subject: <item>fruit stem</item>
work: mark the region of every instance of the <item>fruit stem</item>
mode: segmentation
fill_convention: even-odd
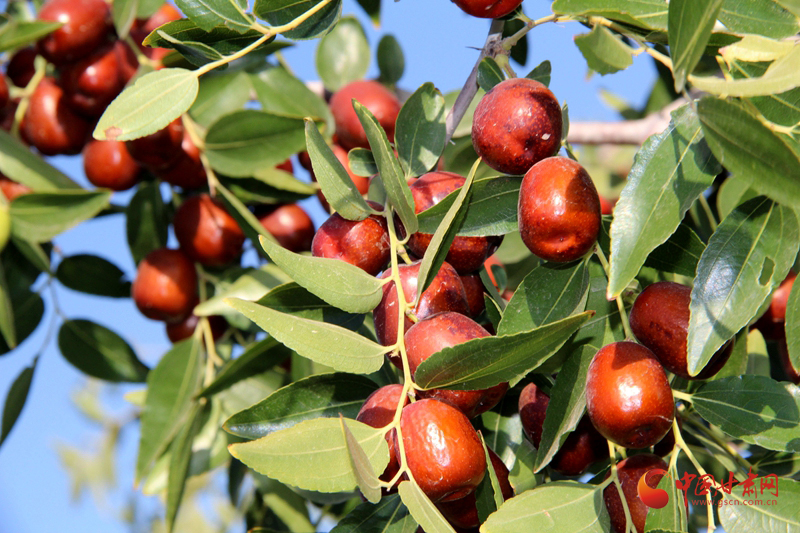
[[[702,477],[707,475],[707,473],[697,460],[683,438],[681,432],[677,419],[673,419],[673,429],[676,445],[684,452],[700,475]],[[712,533],[716,529],[713,511],[714,507],[710,491],[706,490],[705,496],[707,501],[708,521],[708,533]],[[719,491],[719,485],[711,477],[711,483],[714,488]]]
[[[622,297],[621,295],[614,298],[618,308],[621,322],[625,333],[626,339],[631,340],[636,339],[632,332]],[[608,279],[610,276],[610,267],[606,257],[600,245],[599,244],[595,246],[595,253],[605,272]]]
[[[30,98],[36,88],[45,76],[47,64],[45,60],[37,56],[34,63],[35,67],[35,72],[31,79],[24,89],[23,94],[15,111],[11,132],[14,137],[20,138],[19,129],[28,108]]]
[[[698,198],[699,203],[705,213],[707,217],[712,230],[712,232],[716,231],[718,224],[715,218],[706,198],[704,194],[700,194]]]
[[[536,26],[549,22],[557,22],[569,18],[553,14],[536,20],[532,20],[523,14],[522,14],[516,18],[525,23],[525,26],[513,34],[503,39],[502,44],[502,48],[507,52],[511,50],[519,41],[525,35]]]
[[[462,119],[475,96],[478,90],[477,77],[478,69],[481,62],[485,57],[490,57],[494,58],[501,51],[497,44],[502,42],[502,33],[505,21],[496,19],[492,21],[484,46],[474,66],[463,86],[454,104],[446,118],[446,133],[445,146],[449,143],[458,125]]]
[[[684,421],[688,422],[694,429],[702,433],[726,452],[734,461],[738,463],[743,470],[749,471],[755,469],[752,464],[740,455],[737,450],[724,440],[719,437],[716,433],[702,423],[698,421],[693,417],[684,417]]]
[[[246,55],[268,41],[276,35],[294,29],[332,2],[332,0],[323,0],[295,19],[288,23],[280,26],[266,27],[256,22],[250,28],[263,33],[262,37],[235,53],[207,64],[194,71],[195,75],[198,77],[218,67],[225,65]]]
[[[611,482],[613,482],[615,486],[622,503],[626,524],[626,533],[636,533],[626,498],[619,479],[618,472],[617,463],[615,459],[616,455],[616,450],[614,445],[611,441],[607,441],[608,448],[611,461]]]
[[[675,390],[673,390],[672,393],[674,398],[685,401],[691,403],[692,401],[692,395],[681,391]]]

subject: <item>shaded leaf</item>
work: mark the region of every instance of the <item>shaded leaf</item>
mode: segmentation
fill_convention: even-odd
[[[253,9],[254,13],[257,17],[266,20],[272,27],[281,27],[293,22],[300,17],[305,16],[305,18],[299,26],[283,31],[284,37],[291,39],[311,39],[323,35],[330,30],[340,17],[342,9],[342,0],[333,0],[309,16],[306,16],[323,0],[256,0]]]
[[[171,218],[163,201],[158,182],[146,182],[141,184],[126,208],[125,217],[127,241],[134,260],[137,263],[153,250],[166,246],[169,226]]]
[[[363,79],[367,72],[370,61],[370,50],[364,30],[356,17],[348,16],[339,20],[335,27],[319,40],[316,51],[315,58],[316,69],[326,89],[334,92],[351,82]]]
[[[375,382],[366,377],[343,373],[333,373],[310,376],[292,383],[278,390],[260,402],[230,417],[224,424],[225,430],[235,435],[249,439],[259,438],[292,426],[302,421],[322,417],[335,418],[340,414],[348,418],[355,418],[367,397],[378,388]]]
[[[246,269],[230,283],[219,287],[214,296],[196,306],[193,312],[198,316],[208,316],[219,314],[232,313],[231,308],[222,300],[233,297],[253,301],[258,300],[267,294],[270,290],[279,285],[288,282],[292,279],[273,264],[268,264],[256,269]]]
[[[722,493],[723,501],[719,508],[719,516],[721,524],[725,529],[726,533],[742,533],[756,531],[795,531],[800,529],[800,520],[798,516],[796,504],[800,495],[800,482],[783,478],[777,478],[774,490],[766,488],[754,505],[750,503],[752,497],[742,495],[745,488],[742,484],[733,487],[731,494]]]
[[[749,100],[767,120],[785,126],[794,126],[800,119],[800,87],[792,90],[777,94],[771,94],[759,97],[753,97]],[[747,63],[740,61],[732,60],[729,68],[731,75],[736,79],[762,76],[770,64],[761,62],[757,63]]]
[[[339,420],[334,418],[319,418],[301,422],[289,428],[268,435],[257,440],[229,445],[229,450],[232,455],[254,470],[276,480],[302,489],[326,492],[352,491],[356,486],[356,481],[350,462],[344,437]],[[374,470],[382,472],[388,463],[388,447],[381,428],[376,429],[354,420],[344,419],[356,440],[363,448]]]
[[[233,54],[263,38],[263,34],[255,30],[242,28],[232,29],[221,25],[207,29],[203,29],[190,20],[180,19],[163,25],[146,37],[142,44],[151,47],[159,47],[176,50],[194,65],[201,66],[212,61],[218,60],[225,56]],[[261,50],[268,46],[274,41],[274,37],[266,40],[252,51]]]
[[[488,92],[496,85],[504,80],[505,76],[501,68],[493,58],[489,57],[485,57],[481,61],[478,66],[477,81],[481,89]]]
[[[352,469],[359,489],[364,497],[372,503],[376,503],[380,501],[381,497],[381,490],[380,481],[372,468],[366,453],[345,423],[344,418],[341,414],[339,418],[347,449]]]
[[[711,0],[699,2],[688,0],[674,0],[669,3],[668,34],[675,81],[675,92],[683,90],[687,75],[691,73],[703,55],[723,0]]]
[[[800,451],[800,388],[790,383],[781,383],[764,376],[744,375],[712,381],[704,384],[692,397],[692,404],[702,417],[733,437],[771,450],[795,452]]]
[[[395,144],[401,164],[407,177],[419,176],[425,173],[436,165],[444,149],[445,143],[445,101],[440,91],[431,83],[427,82],[418,89],[405,101],[398,115],[395,134]]]
[[[690,277],[694,276],[698,262],[706,246],[697,234],[688,225],[681,223],[672,235],[662,244],[650,253],[643,265],[664,272],[671,272]]]
[[[596,25],[590,33],[578,35],[573,39],[586,60],[589,68],[603,75],[623,70],[632,64],[632,48],[623,42],[621,38],[613,33],[607,27]]]
[[[408,481],[404,481],[399,484],[398,491],[401,499],[408,509],[411,515],[427,533],[455,533],[453,528],[415,482]]]
[[[757,197],[736,208],[717,228],[699,262],[691,296],[687,344],[688,373],[695,375],[703,369],[716,351],[755,316],[760,306],[785,277],[796,257],[800,243],[800,230],[796,216],[792,210],[778,205],[763,197]]]
[[[32,193],[19,196],[10,206],[10,211],[12,223],[12,234],[20,239],[38,242],[48,241],[83,221],[93,217],[107,206],[111,193],[103,189],[92,191],[68,189],[57,192]]]
[[[699,121],[689,105],[673,111],[671,125],[662,133],[651,137],[637,154],[626,184],[614,209],[614,215],[611,225],[611,252],[608,297],[617,296],[637,274],[651,252],[667,240],[678,227],[685,213],[700,194],[711,185],[719,170],[719,166],[704,140]]]
[[[794,369],[800,369],[800,284],[795,285],[793,284],[792,289],[789,295],[786,306],[785,325],[784,325],[788,355],[790,363]]]
[[[232,73],[218,73],[205,75],[201,78],[197,97],[189,112],[193,119],[203,127],[207,127],[223,116],[240,109],[249,101],[252,88],[247,74],[243,72],[234,72]]]
[[[405,62],[403,53],[399,43],[393,35],[387,34],[382,37],[378,44],[377,51],[377,61],[380,74],[378,79],[383,83],[390,84],[395,84],[402,77],[405,67]]]
[[[687,511],[684,502],[684,498],[683,491],[678,488],[675,480],[681,479],[676,467],[674,467],[670,469],[669,474],[662,477],[657,486],[658,488],[666,491],[668,496],[668,502],[666,506],[660,509],[652,508],[648,508],[645,525],[645,533],[658,533],[658,531],[671,531],[682,532],[687,530]]]
[[[77,319],[65,321],[58,332],[58,346],[65,359],[82,372],[90,376],[113,382],[144,382],[148,374],[148,369],[138,358],[127,342],[111,330],[89,320]]]
[[[0,424],[0,446],[5,441],[19,417],[26,402],[35,369],[38,361],[38,357],[34,359],[31,365],[23,369],[19,375],[13,381],[7,393],[3,407],[2,420]]]
[[[550,82],[551,78],[551,72],[552,68],[549,60],[545,60],[529,72],[526,76],[528,78],[541,83],[549,87]]]
[[[291,357],[292,351],[279,343],[271,336],[261,341],[252,344],[239,356],[226,362],[218,371],[213,381],[200,392],[197,396],[210,397],[232,386],[241,381],[263,373]]]
[[[125,273],[114,264],[96,255],[84,254],[79,254],[66,257],[59,263],[56,272],[56,278],[68,288],[85,293],[118,298],[126,298],[131,296],[131,283],[124,280]]]
[[[421,363],[415,372],[415,382],[423,388],[450,388],[460,390],[477,390],[491,387],[508,380],[514,384],[525,375],[539,366],[558,350],[564,342],[592,316],[593,312],[585,312],[528,331],[510,335],[486,337],[472,340],[437,352]]]
[[[35,154],[19,140],[0,128],[0,171],[8,178],[28,186],[34,190],[42,192],[63,189],[80,189],[78,185],[67,176]]]
[[[185,15],[189,17],[195,24],[207,32],[211,31],[217,26],[224,25],[241,33],[247,31],[254,22],[252,15],[247,14],[247,0],[176,0],[177,5]]]
[[[359,505],[337,523],[330,533],[415,533],[417,524],[401,501],[399,495],[395,494],[383,498],[376,505],[366,502]]]
[[[129,85],[107,108],[99,120],[93,133],[94,139],[124,141],[146,136],[164,128],[191,107],[197,94],[199,85],[196,73],[180,68],[165,68],[144,75],[136,79],[133,85]]]
[[[192,445],[201,428],[203,420],[202,413],[203,409],[199,405],[195,405],[189,414],[186,422],[180,430],[170,448],[170,455],[167,486],[166,516],[165,520],[169,531],[173,531],[176,517],[185,491],[186,483],[189,473],[190,461],[192,457]]]
[[[0,261],[0,333],[7,346],[11,349],[17,348],[17,343],[16,329],[13,304],[7,277],[5,271],[5,267]]]
[[[334,126],[333,117],[325,100],[308,88],[305,83],[292,74],[282,66],[272,66],[249,76],[262,110],[279,115],[290,115],[298,117],[309,117],[317,121],[325,123],[328,134],[332,133]]]

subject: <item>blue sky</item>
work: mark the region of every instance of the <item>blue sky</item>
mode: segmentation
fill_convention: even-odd
[[[87,492],[72,502],[70,480],[60,463],[56,448],[62,443],[88,453],[100,446],[102,431],[76,409],[70,398],[88,382],[62,358],[53,339],[44,345],[53,316],[51,289],[44,289],[47,311],[38,329],[19,349],[0,358],[0,398],[4,398],[13,378],[40,353],[39,362],[27,404],[15,429],[0,450],[0,533],[25,533],[51,530],[112,533],[130,531],[117,519],[130,493],[139,427],[132,426],[122,434],[116,461],[117,489],[109,492],[101,504]],[[355,14],[364,24],[370,44],[375,45],[383,34],[392,33],[398,38],[406,57],[406,72],[398,85],[411,91],[429,80],[444,92],[460,88],[471,69],[486,35],[489,22],[467,16],[448,0],[383,0],[383,25],[377,29],[368,22],[355,0],[344,0],[344,14]],[[603,87],[638,105],[645,100],[656,73],[649,58],[638,57],[630,69],[612,76],[587,78],[586,64],[572,41],[574,35],[588,30],[576,23],[548,24],[531,31],[528,66],[513,65],[520,76],[547,58],[553,65],[551,88],[560,101],[569,103],[571,120],[616,120],[616,113],[602,103],[597,92]],[[115,330],[127,340],[146,364],[151,365],[170,347],[162,324],[141,317],[129,299],[117,300],[89,296],[56,286],[55,292],[61,310],[70,318],[89,318]],[[117,215],[86,223],[58,237],[55,243],[64,255],[94,253],[109,259],[131,276],[136,271],[125,242],[123,217]],[[313,59],[316,41],[303,42],[283,53],[293,70],[303,80],[317,79]],[[105,408],[122,419],[133,411],[120,396],[137,386],[122,386],[109,388],[102,396]],[[82,184],[87,184],[78,158],[58,157],[53,162]],[[523,6],[531,19],[549,14],[546,0],[526,0]],[[318,226],[325,216],[313,197],[306,206]],[[159,503],[153,499],[139,498],[149,510],[160,512]],[[113,201],[126,204],[130,193],[119,193]],[[374,60],[368,76],[378,75]],[[44,287],[43,278],[36,287]]]

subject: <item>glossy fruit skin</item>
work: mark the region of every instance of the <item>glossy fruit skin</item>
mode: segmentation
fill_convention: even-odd
[[[466,293],[469,310],[469,316],[476,319],[485,309],[485,303],[484,294],[486,294],[486,290],[478,272],[460,276]],[[491,281],[499,291],[499,287],[491,267],[494,265],[504,268],[494,254],[484,261],[484,266]]]
[[[173,223],[176,237],[182,250],[192,259],[206,266],[213,267],[221,267],[230,263],[240,254],[245,237],[241,229],[233,217],[228,213],[220,202],[205,194],[201,194],[189,198],[179,207],[175,214]]]
[[[450,524],[457,527],[466,529],[477,528],[480,524],[475,493],[474,492],[461,499],[450,502],[440,502],[437,506],[440,511]],[[506,500],[514,496],[514,492],[509,480],[509,471],[498,455],[489,447],[488,452],[492,466],[498,479],[503,499]]]
[[[356,420],[364,423],[374,428],[380,428],[385,427],[393,421],[397,407],[400,402],[403,386],[398,384],[391,384],[379,388],[368,397],[357,414]],[[384,481],[389,481],[395,476],[399,469],[399,462],[395,445],[395,437],[396,431],[392,430],[385,435],[389,448],[389,463],[379,478]],[[403,402],[406,406],[409,402],[407,396]]]
[[[182,15],[174,6],[165,3],[151,16],[147,19],[137,19],[131,27],[130,34],[135,43],[140,45],[145,38],[157,28],[172,21],[181,19]],[[153,48],[144,46],[139,46],[148,58],[159,60],[170,50],[158,47]]]
[[[592,425],[588,417],[583,416],[576,427],[568,436],[550,462],[550,468],[566,476],[576,476],[582,474],[593,463],[608,457],[608,449],[607,442]],[[546,410],[549,403],[549,397],[533,383],[529,383],[521,391],[518,404],[521,423],[526,435],[537,449],[540,445]]]
[[[8,84],[4,75],[0,74],[0,108],[4,108],[9,102],[9,89]]]
[[[165,128],[147,136],[131,140],[126,142],[129,153],[137,162],[147,169],[157,173],[173,165],[183,153],[182,146],[184,139],[184,128],[180,118],[172,122]]]
[[[296,204],[285,204],[271,207],[256,214],[262,225],[276,240],[281,246],[293,252],[298,253],[304,251],[310,251],[315,232],[313,222],[304,209]]]
[[[6,67],[6,74],[15,86],[22,88],[26,87],[33,77],[35,73],[35,68],[34,61],[38,54],[35,48],[31,47],[26,47],[19,50],[12,55]]]
[[[400,110],[401,105],[397,96],[379,82],[371,80],[361,80],[350,83],[334,93],[330,100],[330,108],[334,118],[339,145],[348,150],[357,147],[370,148],[364,130],[352,105],[352,99],[356,100],[366,107],[375,117],[386,132],[390,142],[394,139],[395,122]]]
[[[85,146],[83,152],[83,163],[85,175],[90,182],[97,187],[104,187],[116,191],[128,190],[138,183],[142,168],[133,159],[128,152],[125,143],[120,141],[109,141],[91,140]]]
[[[38,41],[37,46],[39,53],[52,63],[59,65],[82,58],[90,53],[104,42],[112,29],[110,6],[103,0],[48,0],[42,7],[38,14],[38,20],[62,22],[63,26]]]
[[[498,18],[507,15],[516,9],[522,2],[522,0],[452,0],[456,5],[469,15],[480,18]]]
[[[440,312],[449,311],[465,314],[469,311],[462,282],[454,268],[445,261],[428,288],[423,292],[419,303],[413,311],[419,321]],[[397,340],[398,310],[398,297],[394,281],[383,286],[383,298],[373,312],[376,335],[379,342],[385,346],[392,346]],[[421,265],[421,260],[408,265],[397,265],[405,300],[410,304],[417,298],[417,279]],[[385,270],[378,278],[383,279],[390,277],[392,270]],[[413,323],[406,317],[404,330],[406,333]],[[400,366],[399,357],[391,359],[396,365]]]
[[[354,265],[372,275],[376,275],[381,272],[390,260],[391,249],[387,223],[384,217],[376,215],[372,215],[361,221],[350,221],[337,214],[333,214],[322,224],[315,234],[312,244],[312,255],[316,257],[322,257],[341,260]],[[375,210],[383,210],[382,206],[373,202],[368,202]]]
[[[179,250],[161,248],[149,253],[139,264],[136,277],[132,285],[132,297],[138,308],[146,317],[171,323],[183,321],[191,312],[197,301],[197,275],[194,264],[186,254]]]
[[[184,132],[180,148],[172,163],[168,166],[155,172],[163,181],[180,187],[185,190],[192,190],[201,188],[207,184],[207,175],[202,163],[200,156],[200,151],[191,139],[188,132]]]
[[[503,236],[488,236],[486,237],[456,237],[450,247],[446,259],[460,274],[467,274],[477,271],[488,257],[496,251],[502,241]],[[462,187],[466,180],[457,174],[450,172],[430,172],[413,181],[410,187],[415,205],[415,212],[418,214],[440,202],[452,192]],[[408,249],[417,257],[423,257],[432,239],[432,234],[417,232],[411,236],[407,244]]]
[[[638,533],[644,533],[645,524],[648,508],[639,497],[637,487],[640,478],[650,470],[655,469],[667,470],[668,466],[661,458],[652,454],[640,454],[626,458],[617,464],[619,480],[630,512],[634,527]],[[627,525],[621,499],[615,484],[613,483],[605,488],[603,492],[604,501],[610,517],[613,531],[617,533],[625,533]],[[647,485],[652,488],[656,488],[663,475],[652,474],[646,478]]]
[[[671,389],[663,368],[653,353],[638,343],[622,341],[607,345],[597,352],[589,366],[586,383],[587,412],[594,426],[604,437],[626,448],[640,449],[652,446],[664,437],[671,427],[675,414],[674,402]]]
[[[487,465],[482,444],[477,433],[466,416],[457,409],[445,403],[432,399],[422,399],[405,407],[402,412],[400,424],[404,449],[409,469],[421,489],[434,503],[460,499],[473,492],[483,479]],[[399,444],[395,441],[395,449],[399,449]],[[397,433],[393,437],[397,442]]]
[[[192,336],[197,328],[199,321],[199,317],[192,313],[182,321],[175,323],[170,323],[166,324],[166,332],[169,339],[173,344]],[[221,316],[216,315],[208,317],[214,342],[218,340],[224,335],[228,327],[228,322]]]
[[[404,336],[410,371],[413,376],[418,366],[431,355],[445,348],[457,345],[472,339],[490,336],[489,332],[467,316],[452,312],[444,312],[429,317],[414,324]],[[434,389],[416,392],[419,398],[432,398],[446,403],[458,409],[468,417],[472,418],[489,410],[499,402],[508,390],[508,383],[501,383],[490,388],[482,390],[464,390]]]
[[[573,160],[563,157],[552,157],[540,161],[526,173],[521,185],[518,206],[518,222],[522,240],[533,254],[542,259],[555,262],[569,262],[580,258],[594,248],[601,226],[601,214],[599,197],[591,178],[582,166]]]
[[[557,153],[561,143],[562,125],[561,108],[553,93],[544,85],[539,82],[525,78],[512,78],[499,83],[482,98],[475,110],[472,129],[473,145],[477,153],[491,168],[507,174],[520,175],[526,173],[534,164]]]
[[[638,295],[630,312],[630,326],[638,341],[651,350],[666,369],[673,373],[686,379],[708,379],[717,373],[727,361],[732,351],[733,342],[727,343],[715,354],[703,370],[696,376],[689,376],[687,361],[687,341],[690,311],[691,288],[678,283],[663,281],[650,284]]]
[[[89,137],[91,130],[91,126],[89,122],[70,108],[65,101],[63,90],[50,78],[45,78],[39,83],[31,96],[25,118],[21,126],[27,140],[44,155],[74,155],[80,153]]]
[[[25,185],[12,180],[0,174],[0,189],[5,197],[10,202],[21,195],[33,192],[31,188]]]
[[[60,85],[64,90],[66,100],[71,107],[82,114],[92,118],[99,117],[110,103],[122,90],[125,84],[123,77],[120,52],[110,43],[77,62],[65,65],[60,71]]]
[[[786,336],[784,328],[787,302],[797,274],[791,270],[787,276],[773,293],[770,302],[769,306],[765,312],[758,320],[755,325],[766,339],[779,341]]]

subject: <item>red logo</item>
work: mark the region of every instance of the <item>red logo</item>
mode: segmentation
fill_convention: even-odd
[[[638,495],[642,502],[648,507],[658,509],[665,507],[669,501],[669,495],[665,490],[651,487],[647,485],[646,480],[647,476],[651,474],[661,476],[668,473],[662,469],[651,469],[642,475],[638,482],[637,489]]]

